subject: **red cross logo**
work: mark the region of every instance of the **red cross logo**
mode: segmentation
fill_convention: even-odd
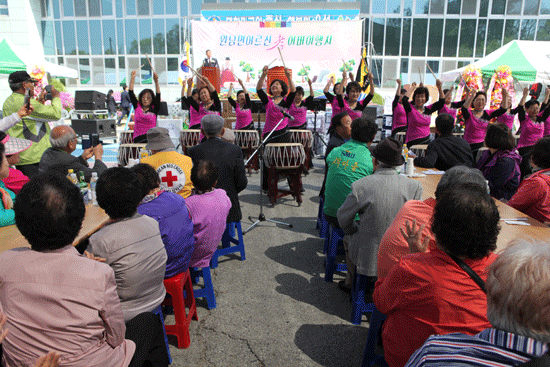
[[[177,176],[172,176],[172,172],[168,170],[165,177],[162,177],[162,182],[167,183],[168,188],[173,186],[173,182],[178,180]]]

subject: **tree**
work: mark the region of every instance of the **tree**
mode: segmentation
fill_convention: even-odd
[[[297,75],[302,77],[302,83],[305,82],[304,77],[309,75],[310,67],[311,66],[304,66],[306,67],[301,68]]]
[[[254,71],[254,68],[249,64],[242,61],[239,64],[241,67],[242,72],[246,72],[247,73],[247,77],[246,82],[249,82],[250,80],[250,72]]]

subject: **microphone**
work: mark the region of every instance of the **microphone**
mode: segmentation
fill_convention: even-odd
[[[281,110],[281,113],[286,117],[292,121],[296,120],[295,119],[295,118],[286,112],[285,112]]]

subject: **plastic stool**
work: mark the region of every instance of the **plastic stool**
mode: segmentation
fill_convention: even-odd
[[[244,244],[241,223],[240,221],[238,222],[233,222],[227,223],[225,232],[222,237],[222,248],[217,249],[212,257],[210,264],[210,268],[214,269],[218,267],[218,257],[226,255],[231,253],[238,252],[240,253],[240,260],[242,261],[246,260]],[[237,231],[238,240],[234,237]],[[237,245],[235,246],[231,246],[232,243]]]
[[[378,311],[374,305],[373,308],[370,324],[362,363],[361,367],[369,367],[375,365],[383,367],[388,367],[383,355],[379,355],[375,354],[375,349],[378,343],[379,338],[381,334],[382,325],[387,316]]]
[[[329,225],[325,218],[324,211],[324,201],[321,197],[320,200],[318,214],[316,228],[320,229],[319,230],[319,237],[324,238],[326,239],[328,235],[329,229]],[[326,253],[326,247],[323,252]]]
[[[370,277],[356,273],[355,275],[354,284],[352,292],[352,307],[351,322],[356,325],[360,325],[362,320],[362,315],[365,313],[371,313],[375,307],[373,303],[365,303],[365,294],[367,286],[370,282],[369,279]]]
[[[187,271],[170,278],[164,280],[164,284],[166,291],[171,297],[164,300],[163,304],[172,305],[174,309],[174,313],[176,322],[175,325],[165,325],[166,333],[177,337],[177,345],[179,349],[184,348],[188,348],[190,344],[189,325],[192,319],[198,320],[191,278],[189,269]],[[189,310],[189,313],[186,312],[186,306]]]
[[[160,318],[166,346],[169,362],[170,365],[172,361],[167,335],[164,323],[164,318],[161,305],[158,305],[152,312]]]
[[[330,226],[329,234],[328,239],[326,237],[325,242],[328,243],[326,254],[325,275],[325,281],[329,282],[333,282],[333,276],[334,272],[338,271],[342,272],[347,271],[347,264],[336,264],[335,260],[338,253],[338,245],[342,243],[344,235],[343,231],[341,229]]]
[[[204,283],[204,287],[197,289],[193,289],[194,297],[195,299],[205,297],[207,302],[208,309],[212,309],[216,308],[216,301],[211,275],[210,267],[205,267],[201,268],[190,268],[191,278],[192,276],[193,283],[198,283],[199,277],[203,276]]]

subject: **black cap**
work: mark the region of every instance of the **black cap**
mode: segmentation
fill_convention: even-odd
[[[23,70],[24,71],[18,71],[14,72],[9,75],[9,83],[18,83],[26,81],[37,82],[38,80],[32,78],[27,72]]]
[[[402,155],[402,145],[397,139],[391,138],[386,138],[379,142],[371,151],[371,155],[379,161],[388,165],[393,166],[399,166],[404,164],[404,159]]]

